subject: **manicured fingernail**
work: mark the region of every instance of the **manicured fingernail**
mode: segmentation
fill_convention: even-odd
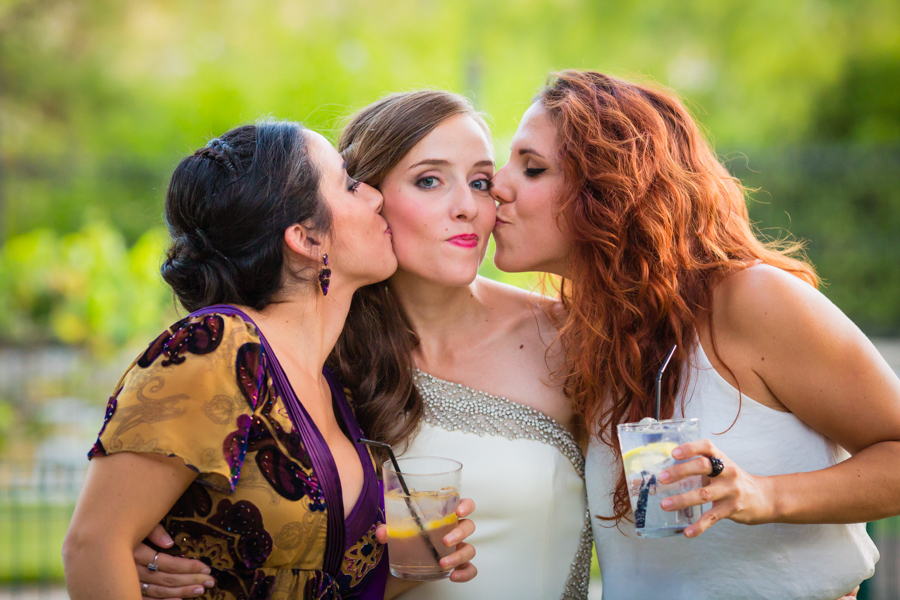
[[[443,540],[444,544],[447,546],[453,546],[457,544],[458,542],[458,538],[456,535],[452,534],[448,534]]]
[[[694,530],[690,528],[689,528],[684,531],[686,537],[693,537],[694,533]]]
[[[672,451],[672,456],[675,458],[681,458],[683,454],[683,450],[679,449],[681,448],[677,448]]]
[[[659,475],[658,479],[664,482],[669,480],[671,476],[670,475],[668,471],[664,471]]]
[[[211,574],[211,569],[208,567],[204,567],[205,568],[201,569],[201,572],[199,573],[208,575]]]
[[[440,560],[440,563],[441,567],[446,569],[449,565],[450,567],[451,562],[449,558],[445,558]]]
[[[667,498],[667,499],[662,500],[661,505],[664,509],[670,508],[673,504],[673,500]]]
[[[204,593],[205,591],[205,589],[201,587],[200,587],[193,589],[193,593],[196,595],[200,595]]]
[[[211,588],[215,586],[215,582],[212,580],[207,580],[204,582],[204,586],[208,588]]]

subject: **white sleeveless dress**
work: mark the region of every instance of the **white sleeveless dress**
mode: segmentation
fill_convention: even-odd
[[[744,599],[823,600],[838,598],[872,575],[879,555],[863,524],[841,525],[799,525],[787,524],[741,525],[729,520],[720,521],[694,540],[680,536],[658,539],[636,539],[632,522],[622,521],[621,532],[607,522],[592,519],[605,600],[662,598],[681,600],[740,598]],[[680,396],[685,416],[700,418],[701,438],[709,438],[727,456],[751,475],[773,475],[806,472],[827,468],[848,457],[848,453],[789,413],[773,410],[743,395],[738,419],[724,435],[713,434],[727,430],[738,415],[739,392],[717,373],[698,342],[693,356],[688,393]],[[591,515],[612,515],[612,496],[621,466],[606,446],[594,438],[588,451],[586,473]]]
[[[403,456],[445,456],[462,462],[462,495],[476,501],[475,532],[467,541],[476,547],[477,577],[466,583],[453,583],[447,580],[423,584],[399,596],[403,600],[473,600],[503,598],[522,600],[583,600],[587,598],[591,555],[591,534],[584,481],[584,458],[572,435],[557,421],[531,408],[417,371],[416,384],[425,402],[425,419]]]

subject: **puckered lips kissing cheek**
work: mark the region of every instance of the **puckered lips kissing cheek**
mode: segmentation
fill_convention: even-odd
[[[472,233],[474,234],[462,234],[449,238],[447,241],[452,244],[459,247],[469,249],[478,247],[479,235]]]

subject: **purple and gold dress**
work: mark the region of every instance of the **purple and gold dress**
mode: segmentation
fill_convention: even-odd
[[[382,600],[387,576],[386,549],[375,541],[375,528],[384,521],[382,496],[369,449],[355,441],[363,436],[344,391],[329,371],[323,372],[331,388],[335,414],[345,434],[355,443],[365,475],[361,496],[346,519],[339,475],[329,448],[288,382],[273,352],[249,317],[234,307],[221,305],[201,310],[182,320],[158,337],[124,374],[109,401],[102,430],[89,458],[120,452],[145,452],[179,457],[199,475],[161,522],[176,542],[166,553],[201,560],[210,566],[218,584],[202,597],[219,600],[307,599],[324,600]]]

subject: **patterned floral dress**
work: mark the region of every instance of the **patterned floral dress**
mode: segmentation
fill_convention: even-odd
[[[365,475],[361,497],[346,519],[337,467],[320,433],[296,397],[268,344],[248,317],[233,307],[219,306],[197,312],[168,329],[129,367],[108,403],[103,428],[88,458],[120,452],[145,452],[179,457],[199,475],[162,521],[176,545],[164,552],[201,560],[210,566],[218,585],[202,597],[219,600],[306,599],[383,599],[387,570],[384,547],[375,541],[375,528],[383,522],[383,500],[371,457],[366,447],[356,444]],[[336,415],[345,433],[354,441],[363,436],[343,390],[326,369]]]

